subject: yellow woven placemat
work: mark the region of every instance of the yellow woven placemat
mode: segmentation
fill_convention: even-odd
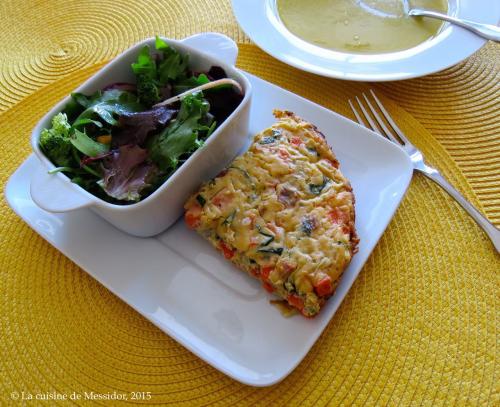
[[[5,110],[35,90],[75,71],[109,59],[141,39],[160,33],[172,38],[180,38],[200,32],[212,31],[225,33],[240,43],[250,42],[237,24],[231,10],[230,0],[84,0],[48,0],[43,2],[32,0],[2,0],[0,4],[0,14],[2,18],[0,72],[0,112]],[[491,43],[468,60],[446,71],[424,78],[381,85],[383,91],[420,121],[453,157],[482,201],[486,212],[493,221],[500,225],[500,122],[498,118],[500,111],[500,44]]]
[[[289,377],[279,384],[262,390],[242,385],[217,372],[158,330],[31,231],[7,206],[3,198],[0,202],[0,401],[12,405],[11,392],[36,395],[54,392],[60,394],[152,392],[151,404],[192,405],[218,404],[223,405],[408,405],[499,405],[498,331],[499,258],[486,238],[464,212],[432,183],[416,175],[398,212],[335,317],[306,358]],[[0,60],[0,134],[3,140],[0,152],[0,184],[2,191],[8,177],[29,153],[29,130],[47,109],[99,68],[108,59],[140,38],[158,33],[179,37],[202,30],[224,31],[241,42],[247,42],[230,15],[229,1],[190,1],[159,2],[153,1],[20,2],[4,1],[0,5],[4,28],[0,33],[0,48],[7,57]],[[405,82],[375,85],[379,92],[396,101],[384,100],[402,127],[429,158],[478,206],[482,203],[492,218],[499,220],[499,123],[498,46],[489,46],[463,64],[433,76]],[[243,68],[343,114],[351,115],[345,100],[368,86],[322,78],[297,71],[274,60],[251,45],[242,44],[238,64]],[[118,405],[113,401],[95,401],[91,404]],[[40,402],[32,404],[51,405],[56,402]],[[479,200],[467,180],[476,188]]]

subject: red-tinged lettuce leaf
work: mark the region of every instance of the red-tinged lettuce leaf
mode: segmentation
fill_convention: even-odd
[[[170,84],[166,84],[166,85],[160,87],[159,90],[160,100],[164,100],[170,98],[172,95],[172,87]]]
[[[239,105],[243,99],[243,95],[238,92],[234,89],[230,89],[226,88],[220,89],[214,88],[213,91],[205,93],[205,98],[210,105],[210,112],[215,118],[218,123],[223,123]]]
[[[239,92],[231,85],[223,85],[208,90],[204,92],[205,99],[210,103],[210,112],[218,123],[221,123],[226,120],[229,115],[237,108],[243,99],[244,95]],[[213,65],[207,73],[208,78],[212,81],[227,78],[227,75],[223,68]]]
[[[166,126],[178,111],[163,106],[146,111],[135,113],[123,114],[119,119],[119,128],[113,132],[112,142],[114,147],[116,147],[131,144],[138,145],[142,145],[145,141],[148,134],[154,131],[159,131]]]
[[[110,197],[123,201],[139,201],[141,198],[141,192],[145,188],[149,186],[149,181],[155,172],[155,167],[146,162],[147,155],[147,151],[137,146],[126,145],[121,147],[113,152],[110,156],[103,159],[103,164],[104,178],[98,183]]]
[[[80,161],[80,167],[82,167],[86,165],[88,165],[96,161],[102,160],[104,158],[111,156],[113,153],[113,151],[109,151],[107,152],[102,154],[94,157],[84,156]]]
[[[225,78],[227,78],[227,75],[225,71],[222,67],[218,66],[212,66],[207,73],[208,77],[213,81]]]

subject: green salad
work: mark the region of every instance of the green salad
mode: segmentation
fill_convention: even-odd
[[[91,193],[108,202],[116,204],[130,204],[140,201],[153,192],[197,150],[217,127],[235,110],[244,97],[236,82],[226,78],[226,74],[222,68],[213,65],[207,72],[194,72],[188,68],[188,55],[183,55],[156,36],[155,51],[147,46],[143,47],[131,68],[136,78],[136,83],[114,83],[91,95],[76,93],[71,94],[71,101],[62,112],[52,118],[51,128],[42,130],[39,140],[40,148],[56,167],[51,173],[64,172],[72,181]]]

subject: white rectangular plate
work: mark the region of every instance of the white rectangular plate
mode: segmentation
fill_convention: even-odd
[[[260,286],[258,281],[237,270],[199,236],[180,221],[164,233],[154,238],[136,238],[121,232],[87,209],[64,214],[48,213],[38,208],[29,197],[30,174],[44,169],[32,154],[9,179],[5,193],[8,203],[34,230],[98,281],[170,336],[211,365],[235,379],[249,385],[268,386],[281,380],[292,371],[308,352],[336,311],[392,217],[411,181],[412,167],[408,156],[397,146],[341,116],[249,74],[254,94],[250,118],[252,136],[273,123],[272,109],[276,108],[290,110],[319,127],[339,159],[343,173],[351,180],[356,198],[356,226],[361,240],[359,250],[344,275],[339,286],[318,317],[309,320],[300,316],[284,318],[277,309],[269,304],[271,297]]]

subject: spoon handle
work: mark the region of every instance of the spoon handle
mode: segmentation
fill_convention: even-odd
[[[482,37],[493,41],[500,42],[500,27],[492,25],[479,23],[461,19],[449,16],[445,14],[440,13],[428,10],[424,10],[415,8],[411,8],[408,13],[411,16],[419,16],[435,18],[450,22],[454,24],[469,30],[477,34]]]

